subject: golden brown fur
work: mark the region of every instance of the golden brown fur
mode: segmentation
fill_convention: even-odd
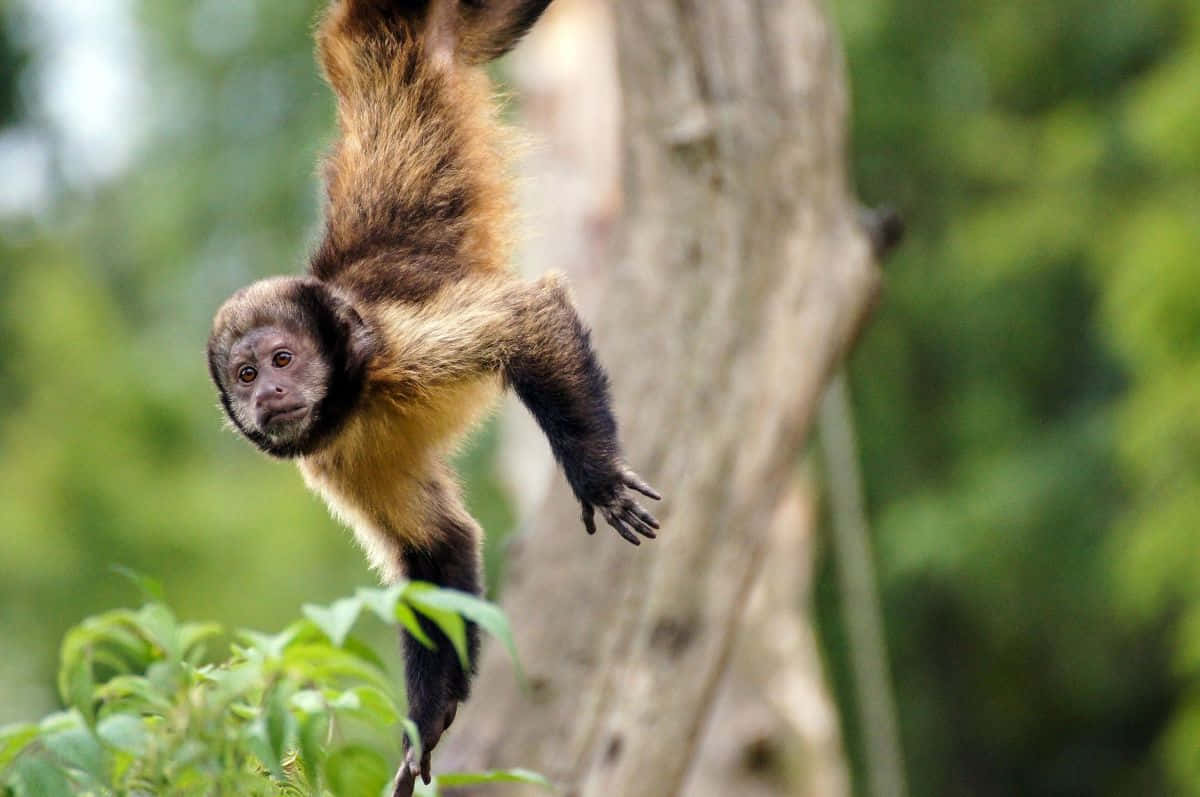
[[[434,531],[419,503],[419,483],[433,473],[444,474],[444,462],[467,433],[491,410],[502,392],[502,367],[517,347],[549,363],[560,359],[555,316],[570,310],[569,299],[559,277],[551,275],[535,283],[490,277],[451,283],[423,304],[396,303],[375,308],[363,315],[385,343],[368,368],[360,409],[328,446],[299,460],[307,484],[324,496],[337,515],[353,527],[373,566],[389,582],[399,577],[395,554],[398,542],[427,546]],[[560,362],[551,367],[569,375],[570,363]],[[458,513],[461,505],[438,508]]]
[[[508,244],[511,204],[506,178],[507,135],[498,120],[489,80],[481,67],[465,63],[456,52],[455,36],[445,20],[436,19],[450,4],[433,4],[423,20],[382,27],[356,3],[331,5],[316,34],[323,72],[337,95],[340,137],[324,165],[328,198],[324,252],[337,253],[333,281],[369,298],[385,290],[419,302],[381,304],[365,315],[385,345],[369,369],[360,412],[330,446],[299,461],[305,479],[355,531],[372,564],[388,582],[399,578],[398,542],[427,546],[435,529],[422,504],[421,481],[432,475],[451,484],[445,495],[458,498],[443,460],[491,407],[500,394],[499,357],[479,345],[516,332],[515,321],[492,297],[509,287]],[[405,256],[418,260],[435,257],[434,274],[417,274],[400,288],[380,282],[379,274]],[[434,510],[466,515],[459,502]],[[433,27],[443,28],[430,37],[420,35]]]
[[[318,51],[325,76],[336,93],[340,136],[324,166],[328,199],[324,252],[340,266],[339,280],[348,285],[371,286],[377,271],[396,253],[423,261],[419,268],[460,277],[468,273],[507,272],[512,205],[507,179],[508,135],[499,122],[489,79],[482,68],[462,61],[451,30],[427,40],[420,35],[438,20],[425,19],[380,25],[383,15],[365,13],[361,4],[343,2],[332,5],[317,31]],[[447,13],[455,4],[433,3],[427,16]],[[438,287],[418,278],[427,293]],[[358,255],[358,262],[346,263],[347,255]]]
[[[325,231],[306,276],[264,280],[236,293],[217,313],[209,346],[209,367],[226,411],[234,425],[265,453],[297,460],[305,481],[355,533],[371,564],[387,583],[406,577],[481,594],[480,526],[467,513],[448,456],[493,406],[504,388],[512,388],[538,420],[583,510],[583,524],[593,533],[595,510],[628,542],[654,537],[658,522],[634,501],[631,490],[658,498],[623,462],[605,376],[561,278],[554,274],[532,283],[517,278],[508,267],[511,203],[507,181],[507,134],[500,125],[482,63],[510,49],[550,0],[334,0],[317,31],[318,57],[337,98],[339,136],[325,163]],[[429,753],[467,695],[469,677],[436,627],[427,624],[426,633],[440,644],[432,651],[405,636],[410,712],[422,735],[425,756],[401,769],[396,794],[410,795],[414,775],[429,776]],[[475,661],[478,630],[468,624],[469,659]]]

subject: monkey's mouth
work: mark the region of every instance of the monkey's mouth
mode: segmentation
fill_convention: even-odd
[[[261,423],[264,428],[294,423],[303,420],[308,414],[309,410],[307,405],[302,404],[289,407],[283,407],[266,411],[261,418]]]

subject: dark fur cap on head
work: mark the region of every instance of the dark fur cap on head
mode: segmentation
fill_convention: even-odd
[[[240,290],[228,299],[216,314],[208,344],[209,369],[227,416],[246,437],[264,452],[278,457],[291,458],[312,452],[337,431],[361,395],[366,377],[367,366],[376,349],[374,336],[353,306],[323,283],[312,277],[277,277],[260,281]],[[235,411],[228,389],[231,350],[242,338],[255,329],[273,326],[306,337],[315,344],[330,373],[325,395],[313,408],[309,427],[298,440],[281,445],[245,423]]]

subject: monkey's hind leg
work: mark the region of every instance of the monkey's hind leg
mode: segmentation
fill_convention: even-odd
[[[420,732],[423,754],[418,763],[410,750],[400,771],[396,795],[409,794],[400,789],[407,777],[413,780],[418,773],[427,785],[431,778],[431,752],[454,719],[459,703],[467,699],[472,676],[478,659],[479,631],[474,623],[467,622],[467,641],[469,668],[465,672],[451,642],[433,622],[421,617],[421,627],[436,646],[432,650],[406,632],[402,633],[410,717]],[[423,581],[477,595],[482,595],[481,530],[463,506],[457,488],[449,478],[442,478],[426,486],[424,504],[428,520],[434,527],[434,542],[426,547],[407,546],[401,555],[405,574],[411,580]]]

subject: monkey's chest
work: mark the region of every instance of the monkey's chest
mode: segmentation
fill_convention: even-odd
[[[389,582],[399,575],[399,554],[402,546],[429,544],[435,531],[427,516],[424,495],[431,483],[444,476],[447,456],[494,405],[501,388],[499,377],[489,376],[432,391],[419,403],[399,403],[382,396],[372,397],[338,437],[317,453],[299,459],[299,467],[307,485],[324,498],[334,516],[351,528],[373,567]]]

